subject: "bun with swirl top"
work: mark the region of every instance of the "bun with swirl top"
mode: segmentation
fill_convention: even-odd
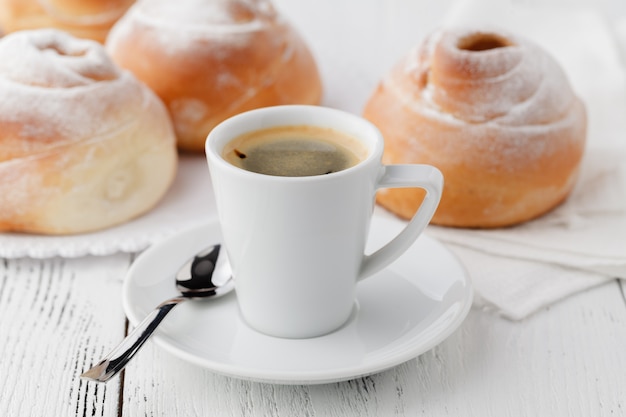
[[[122,16],[135,0],[0,0],[0,28],[8,33],[20,30],[46,28],[56,28],[70,33],[75,36],[104,42],[108,32],[113,24]]]
[[[89,40],[78,39],[57,30],[43,29],[10,34],[0,40],[0,230],[49,234],[65,234],[92,231],[124,222],[149,210],[160,200],[173,180],[177,163],[174,132],[166,110],[158,98],[127,71],[122,71],[112,63],[99,43]]]
[[[508,226],[529,220],[549,211],[565,199],[575,183],[586,140],[586,109],[574,93],[562,69],[548,53],[522,37],[497,31],[463,30],[437,31],[392,69],[375,90],[364,109],[364,116],[380,128],[386,140],[384,159],[386,163],[423,163],[435,165],[444,173],[445,184],[441,202],[432,222],[441,225],[482,228]],[[378,195],[378,203],[402,217],[411,217],[423,197],[418,190],[385,190]]]
[[[119,65],[130,70],[157,93],[167,106],[173,119],[180,149],[203,152],[206,138],[211,129],[221,121],[240,112],[260,107],[283,104],[318,104],[321,97],[321,83],[315,61],[302,39],[278,14],[268,0],[145,0],[135,4],[129,11],[112,29],[106,43],[107,50]]]

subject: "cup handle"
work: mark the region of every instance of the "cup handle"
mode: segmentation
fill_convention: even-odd
[[[420,207],[406,226],[398,235],[385,245],[373,253],[365,256],[361,266],[359,280],[366,278],[381,270],[395,260],[411,246],[429,223],[437,208],[442,195],[443,185],[443,175],[437,168],[427,165],[412,164],[414,165],[390,165],[384,166],[385,170],[378,182],[376,189],[385,188],[422,188],[426,190],[426,195]]]

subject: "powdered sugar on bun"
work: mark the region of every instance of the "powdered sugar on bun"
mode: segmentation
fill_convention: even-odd
[[[574,184],[586,137],[586,113],[582,102],[576,97],[563,71],[554,59],[538,46],[520,36],[496,30],[458,29],[436,32],[406,56],[382,81],[365,108],[365,116],[379,126],[387,140],[385,158],[388,163],[430,163],[441,168],[446,180],[443,197],[433,222],[446,225],[476,227],[492,227],[514,224],[537,216],[554,207],[566,197]],[[394,190],[381,193],[379,202],[404,217],[409,217],[422,199],[415,191]]]
[[[237,113],[259,107],[282,104],[318,104],[321,97],[321,82],[314,59],[302,39],[281,17],[267,0],[182,0],[174,2],[166,0],[145,0],[136,4],[112,29],[106,43],[107,48],[116,63],[132,72],[155,91],[167,106],[173,119],[179,146],[184,149],[203,152],[206,136],[216,124]]]
[[[173,130],[165,108],[156,96],[126,71],[122,71],[109,59],[101,45],[93,41],[78,39],[59,31],[49,29],[17,32],[6,36],[0,42],[0,230],[46,233],[74,233],[102,228],[125,221],[146,211],[160,199],[173,179],[177,158]]]
[[[169,26],[175,29],[180,29],[182,24],[188,32],[199,31],[216,33],[243,32],[248,32],[262,29],[264,25],[270,24],[278,17],[274,9],[268,1],[197,0],[188,0],[181,2],[173,2],[169,0],[153,0],[147,3],[141,3],[136,6],[137,17],[147,24],[155,26]]]
[[[0,86],[3,98],[0,102],[0,122],[3,127],[0,150],[0,161],[30,155],[63,145],[105,135],[119,129],[121,125],[133,123],[132,115],[125,110],[128,106],[143,107],[144,90],[129,72],[121,72],[110,60],[101,46],[91,41],[78,39],[59,31],[47,29],[10,34],[0,41]],[[102,115],[111,116],[102,119]]]
[[[482,123],[490,121],[509,126],[533,124],[538,125],[555,120],[565,114],[574,98],[573,92],[564,73],[555,60],[533,43],[513,35],[503,35],[487,31],[460,30],[431,37],[423,47],[426,51],[417,50],[407,57],[406,72],[414,77],[429,77],[424,86],[430,96],[434,108],[468,123]],[[412,69],[424,54],[429,54],[425,61],[430,64],[416,72]]]
[[[49,30],[34,32],[28,37],[10,37],[0,45],[0,54],[5,57],[0,63],[0,73],[2,77],[20,84],[31,86],[44,86],[65,88],[90,84],[98,81],[115,79],[120,76],[120,71],[114,66],[102,48],[93,48],[91,42],[71,39]]]

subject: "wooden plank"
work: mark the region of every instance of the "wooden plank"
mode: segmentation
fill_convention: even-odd
[[[77,259],[64,259],[58,258],[42,260],[24,259],[0,260],[0,416],[118,416],[119,383],[100,385],[79,380],[80,373],[103,356],[124,335],[125,321],[120,300],[121,282],[130,262],[129,254],[101,258],[89,257]]]
[[[438,347],[416,359],[377,375],[346,382],[314,386],[285,386],[255,383],[222,376],[194,367],[160,350],[150,342],[126,371],[124,396],[124,415],[172,416],[176,415],[263,416],[462,416],[590,416],[619,415],[624,413],[626,396],[617,394],[626,384],[626,356],[622,353],[626,342],[626,307],[619,284],[612,282],[557,304],[521,322],[513,322],[474,309],[462,327]]]

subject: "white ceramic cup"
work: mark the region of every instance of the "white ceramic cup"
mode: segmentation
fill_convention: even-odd
[[[425,165],[383,165],[381,161],[384,143],[379,130],[363,118],[338,110],[317,106],[285,105],[254,110],[237,115],[216,126],[207,137],[206,151],[224,242],[232,267],[239,307],[244,320],[252,328],[269,335],[291,338],[305,338],[323,335],[339,328],[348,320],[354,307],[357,283],[388,265],[410,247],[427,225],[439,204],[444,179],[437,168]],[[368,151],[367,157],[355,166],[332,174],[302,177],[287,177],[266,175],[250,172],[232,165],[222,157],[222,150],[227,143],[244,133],[272,127],[288,125],[322,126],[343,132],[358,140]],[[408,225],[390,242],[372,254],[364,254],[377,188],[418,187],[428,191],[424,201]]]

